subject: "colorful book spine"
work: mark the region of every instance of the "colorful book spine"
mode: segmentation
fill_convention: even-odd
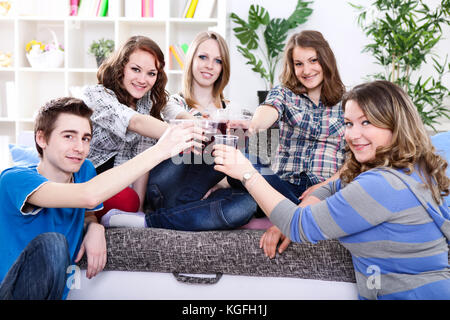
[[[154,17],[154,0],[148,0],[149,4],[149,17]]]
[[[101,17],[105,17],[107,15],[108,11],[108,0],[101,0],[100,3],[99,8],[97,14],[97,16]]]
[[[198,0],[198,2],[194,16],[195,19],[207,19],[212,17],[213,12],[215,4],[216,4],[216,0]]]
[[[77,16],[78,14],[78,10],[79,0],[71,0],[70,3],[70,16]]]
[[[190,6],[192,0],[186,0],[185,4],[184,9],[181,15],[182,18],[185,18]]]
[[[175,48],[171,45],[170,44],[169,48],[173,55],[177,61],[181,68],[182,69],[184,68],[184,64],[181,58],[178,54]]]
[[[153,0],[142,0],[141,3],[141,16],[144,17],[154,17],[154,5]]]
[[[186,57],[184,52],[180,45],[174,45],[174,47],[176,51],[178,54],[178,55],[183,63],[184,64],[186,60]]]
[[[95,11],[94,16],[99,16],[100,8],[102,1],[103,0],[97,0],[95,4]]]
[[[80,0],[79,2],[79,6],[77,15],[83,17],[87,15],[87,12],[88,0]]]
[[[193,18],[198,1],[199,0],[192,0],[186,15],[186,18]]]

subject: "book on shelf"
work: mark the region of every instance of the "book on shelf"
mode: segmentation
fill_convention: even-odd
[[[154,4],[153,0],[141,0],[141,16],[144,17],[153,17],[154,15]]]
[[[81,16],[79,17],[85,16],[85,14],[87,3],[88,0],[79,0],[78,8],[77,12],[77,16]]]
[[[93,17],[97,16],[97,12],[99,8],[100,2],[100,0],[80,0],[80,4],[78,10],[78,16],[85,17]]]
[[[212,17],[213,12],[216,2],[216,0],[198,0],[198,1],[195,12],[193,18],[198,19],[207,19]]]
[[[78,14],[78,12],[79,0],[70,0],[70,16],[77,16]]]
[[[92,5],[93,1],[94,0],[80,0],[79,5],[78,12],[78,16],[82,17],[86,17],[90,15],[90,9]]]
[[[184,55],[180,55],[180,54],[179,50],[176,49],[176,45],[170,45],[169,48],[172,54],[175,58],[179,65],[182,70],[184,67]],[[173,65],[172,66],[173,68]]]
[[[196,8],[198,1],[199,0],[191,0],[188,10],[186,14],[185,18],[193,18]]]
[[[105,17],[108,13],[108,0],[76,0],[75,2],[79,2],[78,10],[76,15],[82,17]],[[71,14],[75,12],[75,11],[71,5]],[[72,0],[71,4],[74,3],[74,0]]]
[[[96,15],[98,17],[104,17],[107,15],[108,9],[108,0],[98,0],[98,5]]]
[[[121,2],[119,1],[121,0],[109,0],[108,3],[108,8],[107,15],[110,17],[121,17],[123,14],[123,7]]]
[[[181,59],[183,63],[184,64],[186,60],[186,52],[188,51],[184,51],[183,47],[182,46],[184,45],[180,45],[178,44],[174,46],[174,47]]]
[[[183,8],[184,8],[180,15],[180,17],[185,18],[187,14],[188,10],[190,6],[191,0],[185,0],[185,4]]]
[[[168,18],[168,4],[166,0],[157,0],[159,1],[151,0],[124,0],[125,17],[137,18],[140,17],[152,17],[164,15]],[[156,14],[157,10],[161,10],[161,13]]]

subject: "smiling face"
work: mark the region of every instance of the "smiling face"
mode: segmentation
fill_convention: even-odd
[[[295,74],[297,78],[300,82],[306,89],[309,94],[313,92],[320,92],[324,78],[323,71],[318,59],[317,51],[313,48],[296,46],[292,52],[292,56]]]
[[[135,99],[141,99],[153,86],[157,79],[158,71],[156,65],[156,60],[153,55],[146,51],[138,49],[131,54],[127,63],[124,68],[123,84],[128,93]]]
[[[194,83],[202,87],[212,87],[217,79],[218,79],[222,71],[222,59],[218,42],[214,39],[208,39],[199,45],[193,59],[192,71],[193,75]]]
[[[73,114],[65,113],[61,113],[56,120],[54,128],[47,140],[42,131],[38,131],[36,135],[36,141],[43,150],[43,156],[40,166],[45,172],[44,176],[51,177],[60,177],[69,176],[73,173],[78,172],[88,154],[91,140],[91,128],[88,119]]]
[[[351,150],[354,154],[357,161],[361,163],[364,163],[375,159],[376,151],[377,147],[382,147],[390,145],[392,140],[392,131],[388,129],[377,127],[370,123],[366,116],[361,109],[357,102],[353,100],[348,100],[345,106],[344,120],[345,122],[345,138]]]

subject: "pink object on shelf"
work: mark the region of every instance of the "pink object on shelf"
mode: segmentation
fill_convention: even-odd
[[[79,0],[70,0],[70,16],[77,16],[78,14],[78,10]]]

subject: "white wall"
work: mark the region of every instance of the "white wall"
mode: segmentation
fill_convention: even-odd
[[[312,29],[320,31],[328,41],[335,54],[342,80],[347,87],[351,87],[364,81],[365,76],[382,70],[380,66],[376,65],[370,54],[361,52],[364,46],[370,42],[357,24],[357,13],[354,8],[349,5],[347,1],[365,6],[370,4],[373,0],[314,0],[312,6],[313,12],[306,23],[289,33],[288,38],[293,33],[308,29]],[[229,19],[227,33],[231,56],[231,79],[226,93],[233,105],[254,110],[257,105],[256,90],[265,90],[265,85],[258,75],[251,70],[250,66],[245,64],[245,60],[238,51],[236,47],[239,43],[232,30],[236,25]],[[254,3],[260,5],[268,10],[271,17],[287,18],[295,8],[297,0],[261,0],[257,1],[245,0],[229,0],[228,7],[229,13],[233,12],[247,21],[249,6]],[[450,53],[450,27],[445,27],[445,39],[440,42],[437,53],[441,58]],[[450,76],[446,76],[445,83],[450,87]],[[427,3],[438,3],[438,0],[428,0]],[[277,67],[281,69],[281,62]],[[425,69],[424,74],[429,73]],[[430,65],[428,69],[433,69]],[[278,75],[276,79],[278,84]]]

